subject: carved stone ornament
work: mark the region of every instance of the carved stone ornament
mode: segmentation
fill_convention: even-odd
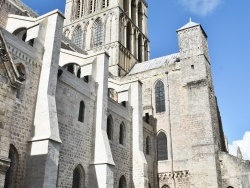
[[[4,35],[1,29],[0,30],[0,63],[2,63],[5,70],[8,76],[10,82],[13,87],[17,88],[21,86],[22,84],[19,79],[20,77],[20,76],[12,60],[10,54],[9,56],[8,48],[5,41],[4,36]]]

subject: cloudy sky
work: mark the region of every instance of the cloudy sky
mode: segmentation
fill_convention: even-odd
[[[248,55],[250,55],[250,39],[249,35],[250,31],[250,0],[231,1],[227,0],[147,0],[149,6],[148,11],[148,23],[150,43],[151,57],[154,58],[177,52],[178,52],[178,43],[176,34],[176,30],[186,24],[191,17],[193,22],[201,23],[208,36],[208,40],[211,62],[215,91],[217,96],[223,124],[224,130],[231,148],[231,153],[235,154],[239,145],[245,159],[250,159],[250,72],[250,63]],[[22,0],[28,5],[41,14],[57,8],[64,12],[64,8],[65,0],[42,0],[38,1],[32,0]]]

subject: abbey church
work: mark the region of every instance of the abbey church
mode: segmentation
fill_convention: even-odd
[[[147,10],[148,6],[146,0],[66,0],[64,15],[58,9],[40,16],[19,0],[0,0],[0,188],[250,188],[250,161],[243,160],[239,148],[237,157],[230,155],[224,134],[211,74],[211,67],[206,32],[200,24],[191,21],[176,29],[179,47],[179,52],[150,60],[147,24],[148,16]]]

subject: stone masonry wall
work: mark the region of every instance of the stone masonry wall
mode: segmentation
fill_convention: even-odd
[[[91,82],[87,83],[70,73],[66,69],[62,69],[63,73],[59,78],[57,86],[56,95],[56,100],[58,115],[60,135],[62,142],[61,146],[59,164],[58,171],[58,179],[57,188],[72,188],[73,172],[77,165],[81,165],[84,170],[84,178],[83,182],[85,188],[89,187],[89,166],[92,160],[93,148],[94,127],[95,105],[95,95],[92,93],[90,88],[94,83]],[[84,122],[78,122],[79,107],[80,101],[84,101],[85,107]]]
[[[250,187],[250,161],[245,161],[229,154],[224,152],[219,152],[220,161],[220,165],[222,176],[222,187],[224,188],[231,186],[235,188],[246,188]]]
[[[143,141],[143,147],[144,155],[145,155],[148,167],[148,182],[151,188],[158,188],[157,173],[157,160],[156,156],[157,148],[156,146],[157,142],[156,138],[155,127],[151,127],[153,126],[144,122]],[[149,154],[146,153],[146,140],[148,136],[150,140],[149,147]]]
[[[33,135],[33,122],[35,106],[36,102],[37,92],[39,81],[40,68],[40,64],[32,59],[30,56],[18,50],[13,47],[11,50],[15,58],[15,64],[21,64],[25,67],[26,79],[23,83],[20,92],[20,98],[15,98],[15,104],[13,114],[11,130],[11,142],[16,148],[18,152],[19,156],[19,161],[18,170],[17,174],[15,187],[22,187],[24,182],[27,156],[29,149],[29,141]]]
[[[114,187],[118,187],[121,176],[124,176],[126,179],[127,187],[132,187],[132,154],[132,130],[131,117],[129,113],[128,107],[124,107],[120,104],[111,99],[109,99],[107,116],[111,115],[113,119],[113,136],[111,141],[110,139],[110,144],[113,157],[115,163],[114,170]],[[120,124],[123,122],[125,126],[124,143],[123,145],[119,143],[120,131]]]

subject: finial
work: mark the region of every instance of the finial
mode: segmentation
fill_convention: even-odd
[[[189,19],[190,22],[192,22],[191,17]]]

